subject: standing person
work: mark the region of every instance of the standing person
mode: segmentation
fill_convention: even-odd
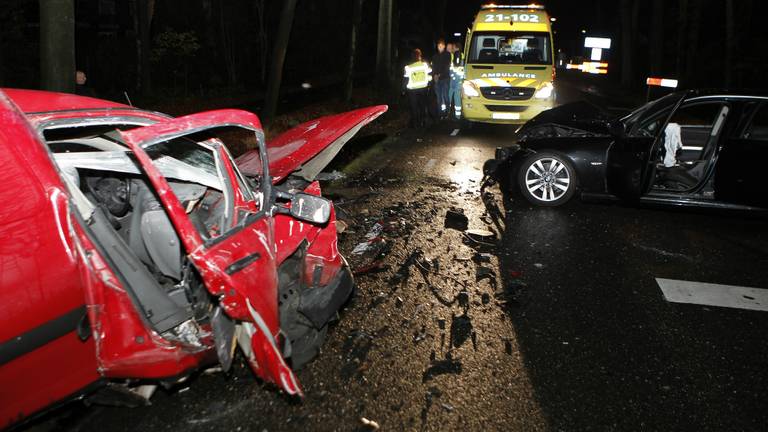
[[[429,65],[422,58],[422,51],[417,48],[413,50],[412,57],[413,62],[405,66],[404,75],[404,84],[407,90],[411,113],[411,127],[424,127],[427,111],[427,101],[428,87],[431,80],[431,74],[432,70]]]
[[[451,53],[451,57],[450,74],[451,78],[449,90],[448,105],[450,105],[452,101],[454,109],[453,114],[457,120],[461,119],[462,110],[461,99],[461,90],[464,77],[464,59],[461,44],[457,42],[453,44],[453,50]]]
[[[444,39],[440,38],[437,42],[437,53],[433,56],[432,63],[432,68],[434,72],[433,78],[435,82],[435,91],[437,99],[437,106],[440,118],[444,118],[447,114],[448,102],[448,93],[450,82],[450,67],[451,59],[450,54],[446,50],[446,45]]]

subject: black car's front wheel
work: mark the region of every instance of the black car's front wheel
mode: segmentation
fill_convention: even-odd
[[[564,204],[572,198],[576,190],[577,185],[575,172],[571,163],[562,157],[552,153],[535,153],[525,159],[520,166],[517,177],[519,188],[524,197],[533,204],[543,206],[559,206]]]

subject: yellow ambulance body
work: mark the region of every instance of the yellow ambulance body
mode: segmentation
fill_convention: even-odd
[[[554,89],[554,53],[550,19],[543,7],[538,5],[510,6],[485,5],[480,10],[471,29],[468,33],[465,49],[465,78],[462,84],[462,111],[464,119],[475,122],[520,124],[553,107],[555,94]]]

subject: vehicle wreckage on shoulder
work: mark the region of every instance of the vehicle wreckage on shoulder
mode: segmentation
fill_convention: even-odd
[[[139,402],[148,398],[156,384],[175,384],[197,369],[218,366],[228,371],[238,345],[256,375],[291,395],[303,395],[294,371],[316,356],[332,320],[354,290],[354,281],[344,258],[338,251],[333,203],[323,198],[315,177],[355,133],[388,109],[382,105],[313,120],[266,143],[258,116],[241,110],[219,110],[175,118],[107,101],[58,93],[7,89],[0,93],[0,157],[4,207],[0,212],[0,306],[5,320],[0,332],[0,380],[6,390],[0,395],[1,427],[14,426],[49,407],[107,389]],[[253,149],[234,160],[224,143],[229,139],[248,139]]]

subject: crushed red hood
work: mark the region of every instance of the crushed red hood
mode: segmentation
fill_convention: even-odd
[[[385,105],[379,105],[315,119],[300,125],[284,133],[267,143],[267,150],[270,173],[275,183],[280,182],[292,173],[311,181],[336,155],[344,145],[348,141],[364,126],[382,114],[389,108]],[[247,175],[256,175],[260,174],[258,153],[251,151],[240,156],[236,161],[240,169]]]

